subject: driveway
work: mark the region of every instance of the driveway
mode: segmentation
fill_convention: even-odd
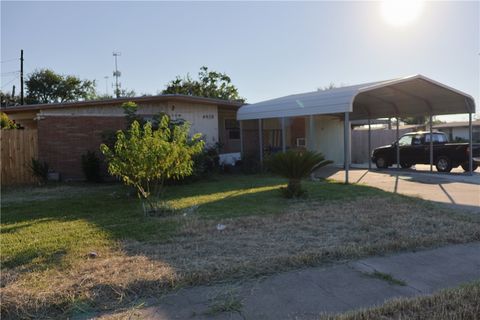
[[[379,188],[386,191],[403,194],[454,206],[454,207],[468,209],[480,213],[480,174],[479,169],[471,176],[464,173],[458,170],[448,174],[436,172],[429,173],[429,166],[416,166],[416,169],[387,169],[381,170],[373,169],[369,171],[363,168],[352,168],[350,171],[350,182],[362,184]],[[320,169],[315,172],[315,177],[327,178],[340,181],[344,181],[345,174],[342,168],[332,166],[328,166]]]

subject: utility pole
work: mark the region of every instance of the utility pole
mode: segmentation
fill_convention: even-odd
[[[115,59],[115,72],[114,70],[113,75],[115,78],[115,90],[116,98],[119,98],[120,96],[120,92],[118,79],[121,75],[121,73],[122,72],[118,71],[117,62],[117,57],[122,55],[121,54],[120,52],[113,52],[113,55]]]
[[[23,49],[21,50],[20,65],[20,104],[23,105],[24,105],[24,83],[23,64],[24,60],[23,55]]]

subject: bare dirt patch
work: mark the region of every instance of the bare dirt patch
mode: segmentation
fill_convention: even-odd
[[[427,206],[423,202],[400,197],[374,197],[344,202],[292,202],[286,213],[275,215],[215,220],[196,219],[195,214],[185,217],[172,217],[164,219],[179,219],[182,225],[176,236],[165,242],[149,242],[125,241],[120,244],[121,249],[95,259],[85,259],[68,269],[40,271],[26,274],[15,274],[15,270],[10,271],[9,281],[1,288],[2,304],[2,315],[6,317],[22,317],[71,314],[77,312],[98,311],[124,307],[137,299],[159,294],[183,285],[193,285],[229,279],[250,277],[305,266],[415,248],[420,249],[450,243],[461,243],[480,240],[480,219]],[[218,223],[226,226],[224,230],[217,230]]]

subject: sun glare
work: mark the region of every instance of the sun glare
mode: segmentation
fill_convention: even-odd
[[[400,27],[409,25],[419,17],[422,11],[423,7],[423,1],[415,0],[384,0],[381,4],[381,11],[383,19],[390,25]]]

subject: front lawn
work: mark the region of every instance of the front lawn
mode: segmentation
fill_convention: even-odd
[[[264,175],[225,175],[210,181],[169,187],[166,196],[169,206],[175,209],[175,214],[165,217],[143,217],[139,202],[131,190],[119,185],[61,185],[42,188],[6,190],[2,195],[1,251],[2,255],[2,317],[22,317],[56,315],[67,315],[125,307],[132,303],[183,285],[192,285],[219,280],[250,277],[305,266],[401,250],[480,240],[480,218],[443,210],[423,200],[392,194],[364,186],[322,181],[305,183],[308,193],[307,199],[289,200],[280,197],[279,188],[285,186],[284,180]],[[225,230],[217,231],[217,224],[225,224]],[[92,259],[89,252],[94,252],[98,255]]]

